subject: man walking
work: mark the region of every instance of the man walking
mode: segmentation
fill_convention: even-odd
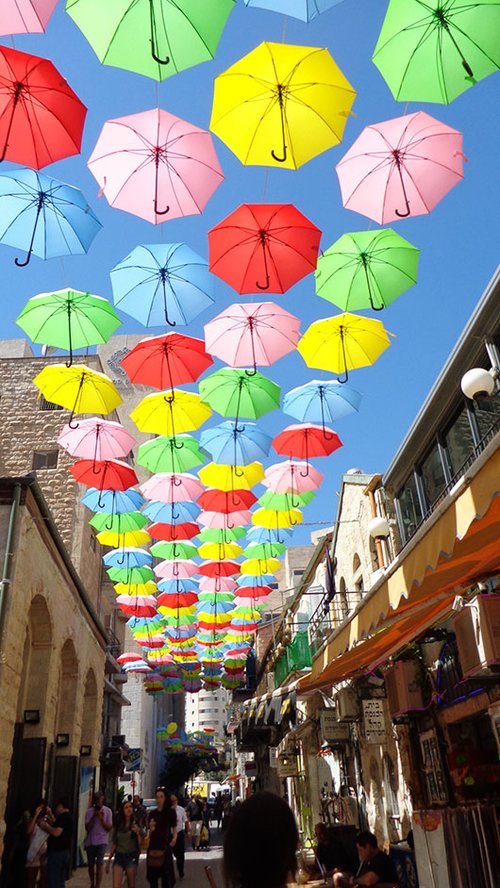
[[[192,850],[198,849],[199,843],[199,839],[203,821],[201,801],[198,797],[194,796],[193,795],[187,806],[186,810],[189,817],[191,837],[192,846]]]
[[[65,797],[61,797],[56,804],[54,813],[48,808],[46,817],[40,823],[41,827],[49,834],[48,843],[48,859],[47,866],[48,888],[64,888],[70,863],[70,853],[73,829],[73,824],[68,801]]]
[[[178,798],[174,795],[171,796],[172,807],[176,813],[177,825],[177,838],[176,843],[173,849],[173,853],[176,860],[179,878],[181,881],[184,877],[185,847],[185,838],[188,825],[188,820],[186,812],[184,808],[178,804]]]
[[[112,828],[113,822],[111,809],[104,804],[104,794],[99,791],[94,793],[93,806],[89,807],[85,815],[85,828],[87,833],[84,845],[87,852],[90,888],[100,888],[104,872],[104,858],[108,842],[108,835]]]

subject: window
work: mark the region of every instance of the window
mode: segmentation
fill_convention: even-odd
[[[468,407],[464,406],[452,423],[445,435],[445,441],[447,456],[452,476],[457,475],[459,471],[474,450],[474,441],[467,408]]]
[[[63,410],[63,407],[59,405],[49,401],[42,395],[39,399],[39,409],[45,411]]]
[[[399,503],[402,524],[401,531],[404,540],[407,541],[413,534],[423,518],[417,491],[415,476],[412,474],[407,481],[399,493],[397,498]]]
[[[53,450],[49,451],[36,451],[33,453],[32,468],[33,470],[46,469],[52,469],[57,467],[58,459],[58,450]]]
[[[478,400],[474,402],[474,413],[479,431],[480,439],[484,438],[490,431],[493,426],[497,423],[500,418],[500,390],[497,390],[490,398]]]
[[[446,479],[440,453],[437,444],[435,444],[422,462],[420,470],[428,507],[432,506],[446,486]]]

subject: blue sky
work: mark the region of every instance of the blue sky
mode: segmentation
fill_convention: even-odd
[[[384,471],[498,263],[500,184],[498,169],[500,75],[489,77],[447,106],[396,103],[371,59],[388,0],[345,0],[308,25],[270,12],[248,8],[239,0],[226,28],[215,60],[174,76],[160,85],[144,77],[101,65],[60,2],[46,34],[3,39],[4,44],[51,58],[89,109],[81,155],[46,167],[46,173],[81,187],[104,226],[87,255],[43,262],[35,257],[26,269],[16,269],[13,259],[19,252],[0,245],[2,316],[0,339],[21,336],[14,320],[28,298],[37,293],[69,286],[111,298],[109,270],[138,243],[185,242],[205,256],[207,231],[242,202],[269,202],[293,202],[323,230],[323,250],[345,232],[376,227],[369,219],[343,209],[334,167],[365,125],[421,108],[464,133],[465,178],[429,215],[403,221],[391,226],[421,249],[419,284],[396,301],[382,316],[386,328],[396,335],[393,344],[373,367],[353,372],[350,381],[364,395],[360,413],[336,425],[345,446],[327,460],[317,460],[315,464],[327,476],[321,492],[305,511],[306,526],[295,534],[294,541],[303,542],[316,522],[332,522],[341,473],[356,465],[368,472]],[[358,93],[342,144],[295,171],[244,166],[215,138],[216,147],[226,178],[202,214],[155,226],[110,207],[97,197],[98,186],[85,165],[106,119],[153,108],[158,105],[207,129],[210,117],[214,76],[264,40],[280,42],[285,37],[287,43],[327,47]],[[315,296],[313,275],[282,296],[270,297],[301,317],[303,332],[312,320],[337,313],[333,305]],[[322,374],[308,369],[297,353],[261,370],[283,387],[282,392]],[[217,281],[217,305],[181,331],[202,336],[202,324],[238,297],[221,281]],[[277,412],[261,419],[262,427],[274,434],[294,419]],[[159,327],[149,331],[124,314],[122,332],[161,333]]]

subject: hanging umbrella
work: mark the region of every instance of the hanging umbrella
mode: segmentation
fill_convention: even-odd
[[[154,572],[156,576],[162,579],[184,579],[194,577],[199,571],[199,567],[192,560],[186,559],[180,559],[173,561],[163,561],[154,566]]]
[[[125,491],[101,490],[94,488],[90,488],[82,498],[81,501],[88,509],[101,515],[106,518],[106,524],[104,529],[112,529],[112,524],[108,526],[107,521],[112,522],[113,519],[131,512],[135,512],[144,502],[142,496],[135,490],[131,488]]]
[[[138,482],[137,475],[131,466],[120,460],[108,460],[98,461],[94,459],[82,459],[77,461],[70,467],[70,471],[77,482],[91,486],[100,490],[119,490],[124,491]]]
[[[150,550],[152,555],[155,557],[168,560],[191,558],[197,554],[197,547],[185,539],[169,543],[161,540],[153,545]]]
[[[150,543],[151,539],[147,531],[139,530],[119,533],[105,530],[98,533],[96,537],[100,545],[114,548],[133,547],[140,547]]]
[[[197,519],[199,512],[199,508],[195,503],[185,502],[167,504],[158,501],[154,501],[146,504],[143,510],[144,514],[153,522],[159,522],[178,527],[182,524],[192,522]]]
[[[113,583],[123,583],[128,585],[135,584],[141,584],[154,579],[154,575],[153,572],[149,566],[135,567],[127,567],[113,567],[107,570],[108,576]]]
[[[321,231],[291,204],[243,204],[208,233],[210,270],[240,293],[253,293],[257,290],[265,290],[271,293],[283,293],[299,280],[315,270],[321,235]]]
[[[313,380],[304,385],[292,390],[285,395],[283,406],[284,412],[289,414],[300,420],[321,423],[324,428],[327,421],[332,422],[350,415],[358,410],[362,396],[346,383],[342,384],[335,380]]]
[[[130,532],[140,531],[147,525],[148,521],[146,517],[139,511],[132,510],[128,512],[120,514],[98,513],[92,517],[89,523],[97,532],[110,532],[118,534],[122,534]]]
[[[245,549],[245,556],[248,558],[253,558],[264,559],[278,557],[286,552],[286,544],[275,542],[270,542],[261,543],[255,542],[250,542]],[[288,508],[290,504],[284,503],[284,508]],[[266,507],[265,503],[261,504]]]
[[[0,45],[0,161],[8,160],[38,169],[63,158],[80,153],[82,135],[87,109],[50,60]]]
[[[208,528],[215,529],[222,529],[226,530],[244,526],[251,522],[252,513],[248,510],[242,510],[244,511],[234,512],[229,515],[224,513],[209,511],[201,512],[198,518],[198,523]]]
[[[396,101],[435,102],[448,103],[478,81],[498,70],[500,66],[500,7],[496,0],[483,2],[472,0],[442,0],[431,3],[418,0],[393,0],[389,4],[372,60],[382,73]]]
[[[73,350],[106,342],[122,323],[107,299],[87,293],[67,289],[60,291],[41,294],[30,298],[15,321],[34,342],[69,351],[70,355],[68,366],[72,364]]]
[[[211,409],[202,402],[199,395],[178,389],[174,389],[147,395],[129,415],[140,431],[161,435],[176,436],[177,434],[197,429],[212,415]]]
[[[214,362],[206,352],[204,341],[184,334],[171,333],[141,340],[120,362],[132,383],[146,385],[160,389],[171,388],[177,385],[193,382]]]
[[[312,491],[306,491],[301,494],[295,493],[276,493],[269,490],[260,497],[258,501],[261,506],[267,509],[287,510],[291,508],[302,508],[310,502],[316,494]]]
[[[177,540],[191,539],[199,534],[200,530],[199,525],[190,521],[178,524],[169,524],[156,522],[148,526],[148,533],[152,539],[161,540],[168,542],[174,542]]]
[[[342,446],[342,442],[334,431],[326,427],[315,426],[311,424],[292,424],[286,428],[273,439],[273,447],[277,453],[291,457],[302,459],[308,462],[311,457],[323,457],[329,455]]]
[[[289,529],[278,529],[274,528],[266,529],[258,526],[254,526],[248,529],[248,542],[267,543],[272,543],[276,542],[281,543],[285,543],[287,538],[291,538],[293,531]]]
[[[462,134],[419,110],[418,112],[367,126],[336,167],[341,189],[343,205],[382,224],[401,218],[430,213],[436,205],[463,177]]]
[[[196,592],[182,592],[178,593],[161,593],[157,599],[158,605],[169,611],[184,608],[190,608],[198,602],[198,596]]]
[[[217,593],[218,596],[226,594],[231,595],[233,591],[237,586],[236,581],[231,577],[202,577],[199,582],[200,597],[209,594]]]
[[[33,381],[47,401],[51,402],[71,411],[68,427],[74,430],[73,416],[78,413],[89,413],[108,414],[118,406],[122,400],[114,384],[107,376],[84,365],[80,364],[68,367],[63,364],[51,364],[44,367]]]
[[[199,567],[199,572],[202,576],[211,577],[230,577],[240,573],[240,566],[237,562],[229,560],[217,561],[209,561],[202,563]]]
[[[262,484],[275,493],[280,493],[301,494],[307,491],[315,490],[320,487],[324,477],[317,469],[305,462],[295,462],[289,461],[277,463],[268,467]]]
[[[201,449],[196,439],[187,435],[178,435],[174,436],[159,436],[140,445],[137,454],[137,464],[145,467],[154,473],[161,472],[182,473],[205,462],[208,455]]]
[[[295,349],[299,336],[300,320],[273,302],[241,303],[231,305],[204,326],[207,351],[234,367],[252,367],[255,375],[257,365],[269,365]]]
[[[241,563],[241,574],[259,578],[266,574],[274,574],[278,572],[282,565],[278,558],[266,558],[262,559],[256,558],[249,558]]]
[[[193,3],[188,0],[125,0],[118,2],[109,0],[104,8],[100,0],[66,0],[66,10],[84,34],[102,63],[138,73],[160,81],[180,71],[213,58],[223,30],[235,0],[211,0],[209,9],[204,3]]]
[[[238,588],[238,598],[243,599],[247,598],[255,602],[267,598],[273,591],[270,586],[261,584],[261,579],[259,578],[255,585]]]
[[[58,256],[82,254],[87,252],[101,225],[80,190],[36,171],[24,168],[0,174],[0,242],[28,252],[23,262],[16,257],[15,264],[19,267],[27,266],[33,253],[44,260]]]
[[[188,473],[175,474],[166,472],[168,473],[161,473],[151,476],[140,488],[141,493],[148,499],[167,503],[188,502],[197,499],[203,491],[203,486],[197,477]]]
[[[257,498],[250,490],[235,490],[230,493],[218,490],[214,488],[204,489],[197,501],[202,510],[208,511],[221,512],[227,514],[248,509],[257,502]]]
[[[215,280],[208,270],[208,263],[185,244],[138,245],[126,258],[112,269],[111,278],[115,305],[123,311],[141,322],[144,326],[185,325],[214,303]],[[135,354],[135,361],[128,354],[122,363],[128,372],[127,365],[139,368],[139,373],[154,381],[145,383],[161,388],[195,380],[204,367],[192,378],[191,366],[197,367],[196,355],[187,355],[186,350],[189,346],[182,338],[171,340],[164,335],[138,344],[130,354]],[[203,342],[199,352],[202,359],[207,359]],[[147,360],[148,366],[142,371],[142,358]],[[177,377],[180,369],[180,377],[172,382],[172,370]],[[166,373],[166,382],[159,381]],[[213,362],[208,358],[207,366]],[[196,345],[199,340],[192,340]]]
[[[271,584],[276,584],[276,579],[273,574],[262,575],[257,578],[252,576],[241,574],[237,580],[237,592],[238,596],[243,595],[242,590],[246,588],[252,589],[257,585],[262,585],[271,586]],[[252,530],[258,529],[257,526],[256,528],[252,528]]]
[[[251,376],[244,370],[229,368],[224,368],[200,380],[199,387],[201,399],[214,410],[224,416],[235,417],[237,423],[240,416],[252,419],[256,419],[268,412],[280,408],[280,387],[257,371]]]
[[[200,541],[204,543],[206,542],[215,543],[224,543],[238,540],[246,535],[246,530],[241,527],[235,527],[231,529],[216,529],[204,528],[199,534]]]
[[[316,274],[316,293],[346,311],[369,308],[378,311],[386,307],[402,293],[416,283],[419,254],[419,250],[391,229],[343,234],[319,259]]]
[[[242,547],[233,542],[226,542],[212,543],[208,542],[201,545],[198,551],[200,557],[204,559],[213,560],[220,560],[236,558],[243,553]]]
[[[338,382],[346,382],[348,378],[348,370],[371,365],[390,344],[389,334],[380,321],[346,313],[330,318],[318,320],[312,323],[299,342],[297,347],[307,366],[342,374],[344,378]]]
[[[77,429],[65,425],[57,440],[58,445],[72,456],[97,461],[126,457],[131,451],[136,443],[132,435],[118,422],[92,417],[92,418],[80,420]]]
[[[342,0],[244,0],[246,5],[252,7],[256,7],[272,11],[300,19],[305,22],[309,22],[341,1]]]
[[[200,442],[203,448],[208,451],[216,462],[232,465],[241,463],[245,465],[256,459],[267,456],[271,441],[270,436],[265,433],[254,423],[238,423],[231,421],[226,421],[201,433]]]
[[[336,64],[327,49],[265,42],[215,78],[214,100],[210,127],[244,164],[282,166],[295,169],[340,142],[356,93]]]
[[[111,206],[129,212],[155,224],[179,217],[200,213],[224,177],[209,133],[163,110],[157,109],[106,121],[87,165]]]
[[[161,580],[158,584],[158,590],[162,593],[170,594],[174,593],[177,594],[191,592],[197,592],[198,584],[195,580],[188,578],[179,578],[175,579],[167,579]]]
[[[133,597],[123,595],[117,597],[116,604],[123,613],[129,616],[143,616],[147,617],[154,616],[157,612],[156,600],[152,597],[143,599],[137,599]]]
[[[257,526],[263,527],[267,529],[276,529],[289,528],[301,523],[303,519],[301,511],[297,509],[291,509],[284,511],[260,508],[252,514],[252,523]]]
[[[155,595],[157,587],[155,583],[148,580],[147,582],[138,584],[131,584],[117,583],[114,588],[117,595],[122,595],[147,596]]]
[[[59,0],[3,0],[2,9],[0,15],[0,36],[24,33],[37,33],[45,31],[50,18]]]
[[[245,466],[231,465],[225,465],[213,463],[209,463],[199,471],[199,477],[205,486],[215,487],[220,490],[228,491],[236,489],[250,489],[263,479],[264,475],[264,468],[260,462],[253,462]]]

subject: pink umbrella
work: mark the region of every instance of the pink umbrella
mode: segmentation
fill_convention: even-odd
[[[153,569],[155,574],[162,579],[185,579],[195,576],[199,570],[198,565],[189,558],[184,560],[169,561],[165,560],[155,565]]]
[[[237,582],[230,577],[203,577],[199,582],[199,588],[200,592],[230,592],[237,588]]]
[[[88,164],[110,205],[129,212],[155,224],[161,223],[168,219],[200,213],[224,177],[209,133],[163,110],[156,109],[107,121],[104,125]]]
[[[44,31],[59,0],[2,0],[0,16],[0,36],[23,33],[38,33]]]
[[[79,420],[77,428],[73,428],[66,423],[58,438],[58,444],[71,455],[83,459],[91,459],[98,461],[121,458],[127,456],[136,444],[136,440],[120,423],[96,417]]]
[[[208,528],[215,529],[231,529],[237,526],[243,526],[250,523],[252,514],[248,509],[240,512],[234,512],[229,515],[223,513],[207,511],[201,512],[197,519],[198,523]]]
[[[252,366],[255,372],[257,365],[271,365],[277,360],[295,349],[299,336],[300,320],[273,302],[232,304],[204,326],[207,351],[234,367]]]
[[[320,472],[308,463],[300,461],[295,462],[289,461],[277,463],[268,467],[265,473],[265,477],[261,483],[274,493],[292,493],[299,494],[319,488],[324,478]]]
[[[141,493],[148,499],[168,503],[187,501],[194,501],[200,496],[204,489],[202,484],[197,477],[189,473],[174,473],[167,472],[156,474],[149,478],[140,488]]]
[[[435,206],[463,177],[462,134],[421,111],[412,114],[367,126],[336,167],[342,194],[343,205],[382,224],[404,217],[430,213]]]

